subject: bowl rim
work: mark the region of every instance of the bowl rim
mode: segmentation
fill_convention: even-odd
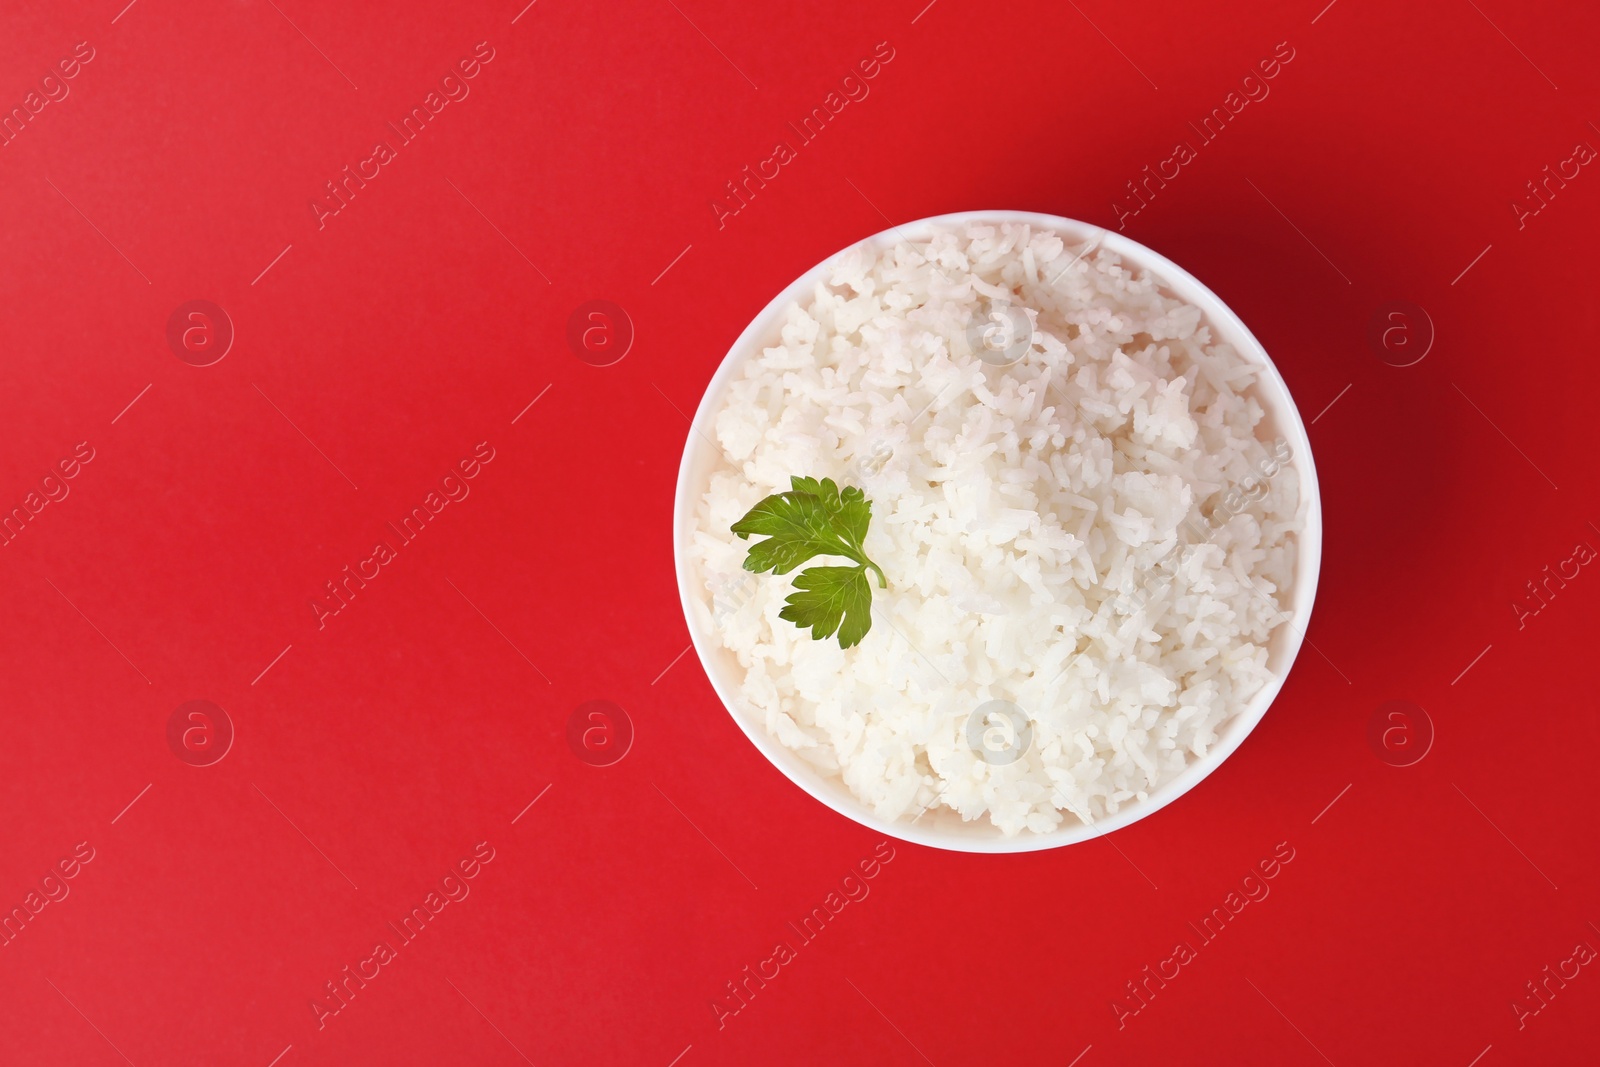
[[[1323,530],[1319,486],[1308,432],[1292,395],[1267,351],[1239,317],[1210,288],[1165,256],[1119,233],[1075,219],[1038,212],[992,209],[953,212],[894,225],[850,244],[813,265],[772,298],[737,336],[705,387],[691,422],[679,467],[673,507],[673,552],[680,604],[701,667],[729,716],[768,762],[811,797],[847,819],[899,840],[955,852],[1005,854],[1047,850],[1092,840],[1147,818],[1187,793],[1224,763],[1253,731],[1280,692],[1298,656],[1312,612],[1319,578]],[[1228,722],[1213,747],[1147,796],[1092,824],[1077,823],[1044,833],[1024,831],[1008,839],[994,828],[994,837],[952,833],[907,821],[883,819],[852,795],[842,799],[823,788],[828,780],[766,732],[765,725],[742,712],[739,697],[714,666],[713,654],[722,651],[696,623],[694,566],[685,549],[693,530],[699,488],[689,485],[699,437],[707,442],[726,388],[789,304],[805,293],[835,261],[861,247],[892,247],[895,242],[923,240],[937,229],[969,224],[1026,224],[1052,231],[1070,242],[1091,241],[1087,247],[1106,248],[1141,269],[1153,271],[1168,292],[1199,307],[1218,340],[1226,340],[1259,371],[1255,391],[1294,453],[1290,463],[1300,476],[1303,529],[1298,535],[1295,574],[1281,667],[1245,707]]]

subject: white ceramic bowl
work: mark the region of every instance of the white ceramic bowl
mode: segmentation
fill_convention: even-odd
[[[1094,242],[1160,277],[1167,292],[1200,308],[1217,338],[1231,343],[1244,359],[1262,369],[1252,392],[1268,412],[1262,429],[1289,442],[1300,481],[1304,532],[1300,534],[1290,622],[1277,628],[1270,643],[1268,665],[1274,677],[1225,727],[1210,751],[1146,798],[1088,826],[1076,822],[1044,835],[1026,831],[1008,839],[986,819],[964,822],[956,812],[939,806],[912,820],[889,821],[877,816],[836,777],[825,777],[767,733],[764,724],[743,709],[739,696],[742,671],[736,659],[698,620],[690,601],[704,596],[704,585],[686,551],[694,526],[697,503],[708,490],[710,475],[721,459],[712,444],[714,419],[745,358],[777,342],[781,313],[793,301],[809,297],[814,283],[839,254],[806,271],[760,311],[735,342],[708,385],[694,418],[679,471],[674,512],[675,560],[679,590],[695,650],[713,686],[736,723],[762,754],[804,791],[842,815],[893,838],[950,850],[987,853],[1023,852],[1058,847],[1096,838],[1146,817],[1193,788],[1240,746],[1276,697],[1299,650],[1312,609],[1319,574],[1322,531],[1318,484],[1306,429],[1283,380],[1260,343],[1222,301],[1189,273],[1143,245],[1083,222],[1044,214],[1013,211],[975,211],[956,213],[898,225],[866,239],[865,244],[884,249],[901,240],[924,240],[935,228],[970,223],[1023,223],[1056,231],[1073,247]]]

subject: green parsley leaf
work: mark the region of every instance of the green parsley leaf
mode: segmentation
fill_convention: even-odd
[[[871,585],[864,567],[817,566],[803,571],[794,580],[795,591],[786,598],[786,604],[779,616],[803,628],[811,628],[813,638],[819,640],[832,636],[837,631],[841,648],[848,648],[858,644],[871,627]]]
[[[858,644],[870,628],[871,585],[866,573],[869,569],[877,575],[881,588],[888,588],[883,571],[865,555],[863,546],[871,516],[871,504],[857,486],[841,489],[830,479],[791,477],[791,491],[766,497],[730,528],[741,539],[756,534],[767,538],[750,546],[744,565],[748,571],[784,574],[816,556],[840,556],[855,562],[855,567],[824,566],[811,568],[798,575],[779,617],[811,631],[817,641],[836,634],[843,649]]]

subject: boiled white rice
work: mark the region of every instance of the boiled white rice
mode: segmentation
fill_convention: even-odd
[[[1295,558],[1299,482],[1282,443],[1264,440],[1263,409],[1248,390],[1256,375],[1232,347],[1214,338],[1199,309],[1164,293],[1158,279],[1104,250],[1068,246],[1059,235],[1036,227],[971,225],[879,252],[863,247],[841,257],[809,298],[787,309],[780,343],[750,355],[715,421],[715,441],[728,462],[712,473],[690,548],[704,581],[702,620],[743,667],[743,711],[826,776],[837,776],[881,818],[911,820],[934,804],[992,821],[1006,836],[1100,818],[1146,796],[1208,750],[1231,717],[1268,681],[1266,644],[1286,611]],[[865,551],[888,575],[888,591],[874,589],[873,626],[860,645],[847,650],[777,617],[794,577],[742,571],[748,545],[728,528],[762,497],[787,490],[794,474],[861,486],[874,508]],[[972,716],[983,706],[1021,709],[1014,722]],[[1018,343],[1001,354],[1007,321],[1019,328]]]

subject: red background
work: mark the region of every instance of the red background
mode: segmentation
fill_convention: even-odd
[[[0,103],[11,109],[81,40],[96,56],[0,155],[0,507],[14,507],[82,440],[96,456],[0,555],[2,906],[14,908],[80,840],[96,855],[0,954],[0,1061],[88,1064],[607,1063],[1363,1063],[1592,1063],[1600,1030],[1600,977],[1584,969],[1520,1027],[1511,1003],[1581,941],[1598,948],[1593,641],[1600,582],[1586,567],[1519,628],[1515,599],[1583,542],[1600,549],[1592,434],[1600,177],[1585,169],[1521,227],[1510,203],[1582,141],[1600,146],[1595,14],[1578,4],[1474,2],[1190,5],[927,2],[760,7],[708,0],[387,5],[102,0],[8,5],[0,35]],[[1295,58],[1124,230],[1184,265],[1230,302],[1271,351],[1311,425],[1328,535],[1312,640],[1275,705],[1243,748],[1189,796],[1110,839],[1028,856],[957,855],[899,843],[870,888],[720,1029],[712,1004],[879,841],[810,799],[761,759],[716,700],[688,644],[673,577],[669,517],[686,418],[732,339],[770,296],[816,260],[888,224],[964,208],[1013,206],[1117,225],[1113,202],[1282,41]],[[308,203],[481,40],[496,52],[457,101],[320,230]],[[482,440],[497,452],[470,488],[322,630],[309,603]],[[814,143],[720,228],[711,200],[884,40],[895,57]],[[321,1030],[310,1002],[482,840],[496,859]],[[1296,859],[1122,1029],[1111,1004],[1283,841]],[[620,364],[587,366],[565,342],[567,316],[593,298],[625,307],[638,336]],[[223,306],[238,336],[222,362],[194,368],[167,347],[167,316],[197,297]],[[238,735],[221,763],[189,767],[167,747],[167,719],[191,698],[223,706]],[[567,746],[567,718],[591,698],[625,708],[636,738],[621,763],[590,767]],[[1365,340],[1372,314],[1393,299],[1425,307],[1438,338],[1418,365],[1387,366]],[[1390,767],[1367,741],[1373,712],[1397,698],[1427,709],[1437,738],[1416,766]]]

